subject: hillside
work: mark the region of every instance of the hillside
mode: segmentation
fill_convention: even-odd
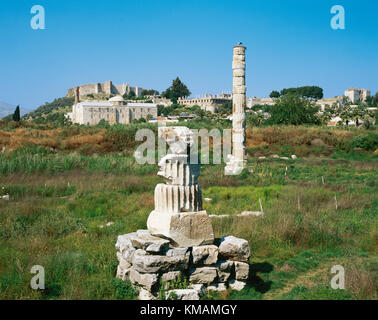
[[[42,105],[35,110],[26,114],[22,118],[25,120],[40,120],[50,122],[48,121],[55,122],[59,118],[64,118],[64,114],[71,111],[71,108],[74,103],[74,97],[63,97],[62,98],[58,98],[53,101],[49,103]]]

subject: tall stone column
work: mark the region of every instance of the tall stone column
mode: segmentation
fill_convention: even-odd
[[[245,148],[246,135],[245,128],[246,124],[245,123],[246,115],[245,117],[246,97],[245,70],[246,66],[245,59],[245,53],[246,47],[240,45],[233,47],[233,61],[232,65],[233,73],[233,108],[232,147],[232,155],[229,156],[229,160],[225,168],[225,175],[236,175],[242,172],[246,165]]]

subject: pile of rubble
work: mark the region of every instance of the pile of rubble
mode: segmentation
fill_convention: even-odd
[[[166,298],[170,297],[175,299],[190,300],[197,300],[209,290],[224,291],[229,287],[234,290],[241,290],[245,287],[249,272],[248,260],[250,255],[250,249],[247,241],[233,236],[227,236],[220,239],[216,239],[212,245],[205,245],[176,248],[172,247],[169,240],[153,236],[146,230],[139,230],[135,232],[119,236],[116,246],[119,263],[117,271],[117,277],[123,280],[129,280],[139,291],[139,299],[157,299],[162,289]],[[186,283],[185,288],[168,290],[170,283]]]

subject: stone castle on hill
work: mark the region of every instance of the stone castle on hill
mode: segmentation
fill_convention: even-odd
[[[131,92],[135,94],[135,96],[141,96],[144,88],[137,86],[133,87],[128,84],[119,84],[121,85],[114,84],[110,81],[107,81],[103,83],[85,84],[79,86],[80,96],[86,96],[90,94],[97,94],[102,93],[107,94],[122,95],[131,93]],[[75,87],[68,89],[67,96],[75,96]]]

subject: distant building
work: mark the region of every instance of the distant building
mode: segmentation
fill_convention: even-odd
[[[336,104],[337,107],[343,107],[344,105],[345,100],[343,96],[337,96],[339,97],[332,98],[328,98],[317,100],[316,103],[319,107],[320,105],[320,111],[323,112],[324,112],[326,107],[329,107],[335,104]]]
[[[156,104],[148,103],[126,103],[121,96],[117,96],[105,101],[84,101],[73,105],[72,112],[67,114],[73,123],[89,125],[96,125],[102,120],[108,121],[110,125],[118,123],[123,124],[129,124],[135,119],[140,119],[142,118],[147,119],[148,117],[157,118],[157,108]]]
[[[103,83],[99,83],[80,85],[79,88],[80,92],[80,96],[86,96],[90,94],[100,94],[100,93],[120,95],[128,94],[132,92],[137,96],[141,96],[144,89],[137,86],[133,87],[128,84],[124,84],[118,85],[112,83],[112,81],[107,81]],[[75,92],[75,88],[68,89],[67,96],[74,96]]]
[[[367,98],[371,96],[371,90],[352,88],[347,89],[344,94],[350,101],[350,102],[355,103],[360,101],[362,102],[366,102]]]
[[[153,103],[158,105],[162,105],[166,107],[170,106],[174,103],[169,99],[165,98],[159,95],[146,95],[145,98],[152,101]]]
[[[197,105],[201,107],[201,109],[214,113],[218,111],[218,107],[227,102],[232,101],[232,94],[209,95],[205,94],[204,97],[200,98],[179,98],[177,102],[181,105],[192,106]]]
[[[270,98],[263,98],[257,97],[253,97],[251,98],[247,98],[247,108],[251,108],[256,105],[274,105],[275,103],[274,99]]]
[[[160,124],[173,123],[177,123],[179,122],[178,118],[176,119],[170,119],[172,118],[158,116],[156,119],[149,120],[149,123],[156,123]]]

